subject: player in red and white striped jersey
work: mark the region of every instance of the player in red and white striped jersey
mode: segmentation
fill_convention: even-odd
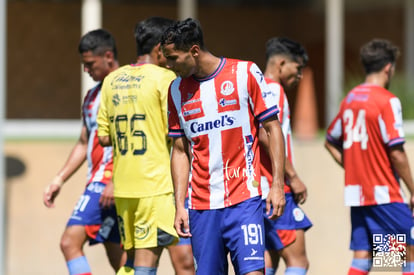
[[[275,274],[279,262],[279,258],[282,257],[286,266],[285,274],[296,275],[302,275],[306,274],[309,264],[306,253],[305,244],[305,231],[312,226],[311,222],[298,205],[305,202],[307,195],[307,188],[299,177],[293,165],[293,156],[292,133],[290,123],[290,111],[288,102],[284,88],[291,89],[297,85],[302,76],[302,68],[306,65],[308,57],[306,52],[302,45],[294,41],[287,38],[279,38],[275,37],[268,40],[266,44],[266,65],[265,76],[270,89],[277,95],[277,103],[280,109],[279,118],[281,123],[285,141],[286,154],[285,171],[285,182],[286,206],[285,211],[279,219],[273,221],[269,219],[265,218],[266,238],[266,275],[271,275]],[[264,149],[267,145],[267,138],[262,128],[259,135],[261,142],[261,163],[263,198],[266,198],[270,183],[272,179],[272,171],[269,158]]]
[[[116,213],[113,199],[112,166],[112,148],[104,148],[99,144],[96,121],[100,100],[101,83],[108,74],[118,68],[117,51],[114,39],[110,33],[99,28],[84,35],[79,44],[79,51],[85,71],[96,81],[101,82],[89,91],[85,97],[82,109],[83,123],[80,136],[65,164],[45,190],[43,198],[44,204],[48,207],[53,207],[55,199],[59,193],[64,182],[68,180],[82,165],[87,159],[88,169],[86,188],[75,207],[66,227],[61,239],[61,249],[64,255],[70,275],[81,274],[91,274],[91,270],[83,251],[84,244],[89,240],[89,244],[103,243],[111,265],[116,272],[126,262],[126,254],[122,251]]]
[[[407,263],[403,270],[403,274],[414,274],[413,249],[414,242],[412,213],[404,201],[399,181],[400,176],[410,192],[409,201],[412,207],[414,203],[414,185],[407,157],[403,147],[404,139],[402,112],[400,100],[388,90],[390,81],[394,73],[398,50],[390,41],[375,39],[364,45],[361,49],[361,60],[366,73],[365,83],[359,85],[350,91],[341,103],[339,112],[328,128],[325,145],[336,162],[345,169],[345,204],[351,207],[352,235],[351,242],[351,248],[354,252],[354,258],[348,274],[367,274],[371,268],[374,248],[374,235],[400,234],[405,236],[408,251],[406,259]]]
[[[270,152],[274,174],[273,183],[267,199],[269,214],[273,218],[279,217],[283,212],[285,203],[283,188],[284,151],[283,137],[280,125],[277,119],[278,108],[273,94],[269,89],[259,68],[252,62],[216,57],[205,49],[200,25],[195,19],[188,19],[179,22],[165,32],[162,41],[163,52],[167,59],[167,65],[180,76],[170,85],[169,102],[169,135],[174,138],[172,156],[172,172],[176,201],[176,210],[175,228],[181,237],[193,236],[191,240],[198,274],[227,274],[227,254],[229,250],[237,274],[263,274],[264,260],[263,220],[260,203],[261,198],[258,138],[258,128],[260,121],[268,134],[272,146]],[[190,166],[191,172],[189,192],[189,215],[184,208]],[[270,204],[274,210],[270,213]]]

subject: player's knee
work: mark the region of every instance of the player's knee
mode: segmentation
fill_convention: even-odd
[[[191,271],[189,270],[194,270],[194,260],[192,254],[185,254],[187,255],[183,255],[183,257],[181,259],[181,264],[183,269],[186,270]]]
[[[295,267],[300,267],[306,269],[306,270],[309,269],[309,261],[306,255],[307,254],[302,254],[298,255],[291,255],[290,257],[286,257],[285,260],[286,266]]]
[[[63,234],[60,241],[60,248],[63,253],[65,253],[69,251],[74,249],[74,243],[71,236],[67,235],[68,234]]]

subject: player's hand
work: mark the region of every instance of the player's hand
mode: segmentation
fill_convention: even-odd
[[[55,207],[54,202],[55,199],[58,195],[60,191],[63,184],[63,180],[58,176],[56,176],[52,181],[45,189],[43,195],[43,201],[45,206],[49,208]]]
[[[102,192],[100,199],[99,198],[99,203],[102,208],[109,208],[113,206],[114,205],[114,201],[113,188],[114,190],[113,182],[111,181],[107,183],[107,184]]]
[[[281,216],[283,214],[286,203],[285,194],[283,188],[275,187],[277,186],[272,186],[269,191],[269,193],[266,200],[266,215],[267,213],[269,219],[274,220]]]
[[[188,213],[184,207],[180,207],[182,208],[177,208],[175,217],[174,226],[176,230],[178,235],[183,238],[187,238],[192,236],[190,232],[189,221]]]
[[[303,204],[306,200],[308,195],[307,193],[307,189],[305,185],[302,181],[298,176],[294,176],[293,178],[289,179],[290,183],[290,186],[294,195],[294,199],[296,203],[301,204]]]

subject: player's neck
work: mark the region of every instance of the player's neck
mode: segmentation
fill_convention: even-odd
[[[136,65],[149,64],[154,64],[152,57],[148,54],[143,55],[137,57]]]
[[[221,60],[221,58],[215,56],[208,52],[201,53],[197,61],[198,65],[197,71],[193,75],[197,78],[204,78],[214,73],[220,64]]]
[[[266,69],[264,75],[264,77],[272,80],[276,82],[280,83],[280,78],[277,72],[271,71],[273,70]]]
[[[114,71],[119,68],[119,64],[118,61],[114,61],[111,65],[110,68],[110,72]]]
[[[374,73],[366,76],[365,81],[366,84],[376,85],[382,87],[386,87],[388,80],[386,76],[381,73]]]

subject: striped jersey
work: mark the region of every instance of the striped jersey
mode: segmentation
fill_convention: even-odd
[[[152,64],[142,64],[140,65],[127,65],[120,68],[108,75],[103,82],[101,106],[98,115],[98,136],[111,136],[113,149],[114,161],[113,179],[114,183],[114,196],[126,198],[138,198],[165,194],[173,191],[170,169],[170,157],[166,142],[167,136],[167,97],[169,84],[177,76],[171,71]]]
[[[343,149],[343,164],[345,171],[345,204],[349,206],[357,206],[376,205],[404,201],[398,177],[391,163],[387,153],[388,148],[405,142],[403,128],[402,112],[400,100],[385,88],[370,84],[362,84],[351,90],[341,103],[339,112],[330,125],[327,132],[327,141]]]
[[[174,137],[186,136],[191,146],[191,172],[188,196],[190,209],[218,209],[233,205],[253,197],[261,195],[260,183],[260,159],[257,136],[259,123],[278,114],[278,109],[273,93],[269,89],[259,68],[253,62],[222,58],[218,67],[213,74],[202,79],[190,77],[184,79],[178,78],[171,84],[168,102],[169,110],[169,136]]]
[[[266,81],[270,89],[276,96],[276,102],[278,106],[280,111],[278,115],[279,121],[280,121],[285,142],[285,151],[286,157],[292,164],[293,162],[292,133],[291,129],[290,120],[290,110],[288,102],[287,97],[282,86],[278,83],[266,77]],[[262,197],[263,199],[267,198],[268,193],[272,183],[272,168],[270,159],[266,150],[263,146],[260,146],[261,166],[261,172],[262,176],[261,180],[262,192]],[[290,193],[291,191],[287,177],[285,177],[285,181],[284,188],[285,193]]]
[[[88,166],[87,173],[87,185],[96,181],[106,184],[111,180],[112,176],[113,163],[112,160],[112,147],[102,147],[99,143],[97,132],[97,115],[100,103],[100,96],[102,83],[100,83],[88,91],[84,99],[82,107],[82,114],[83,122],[88,132],[87,159]]]

